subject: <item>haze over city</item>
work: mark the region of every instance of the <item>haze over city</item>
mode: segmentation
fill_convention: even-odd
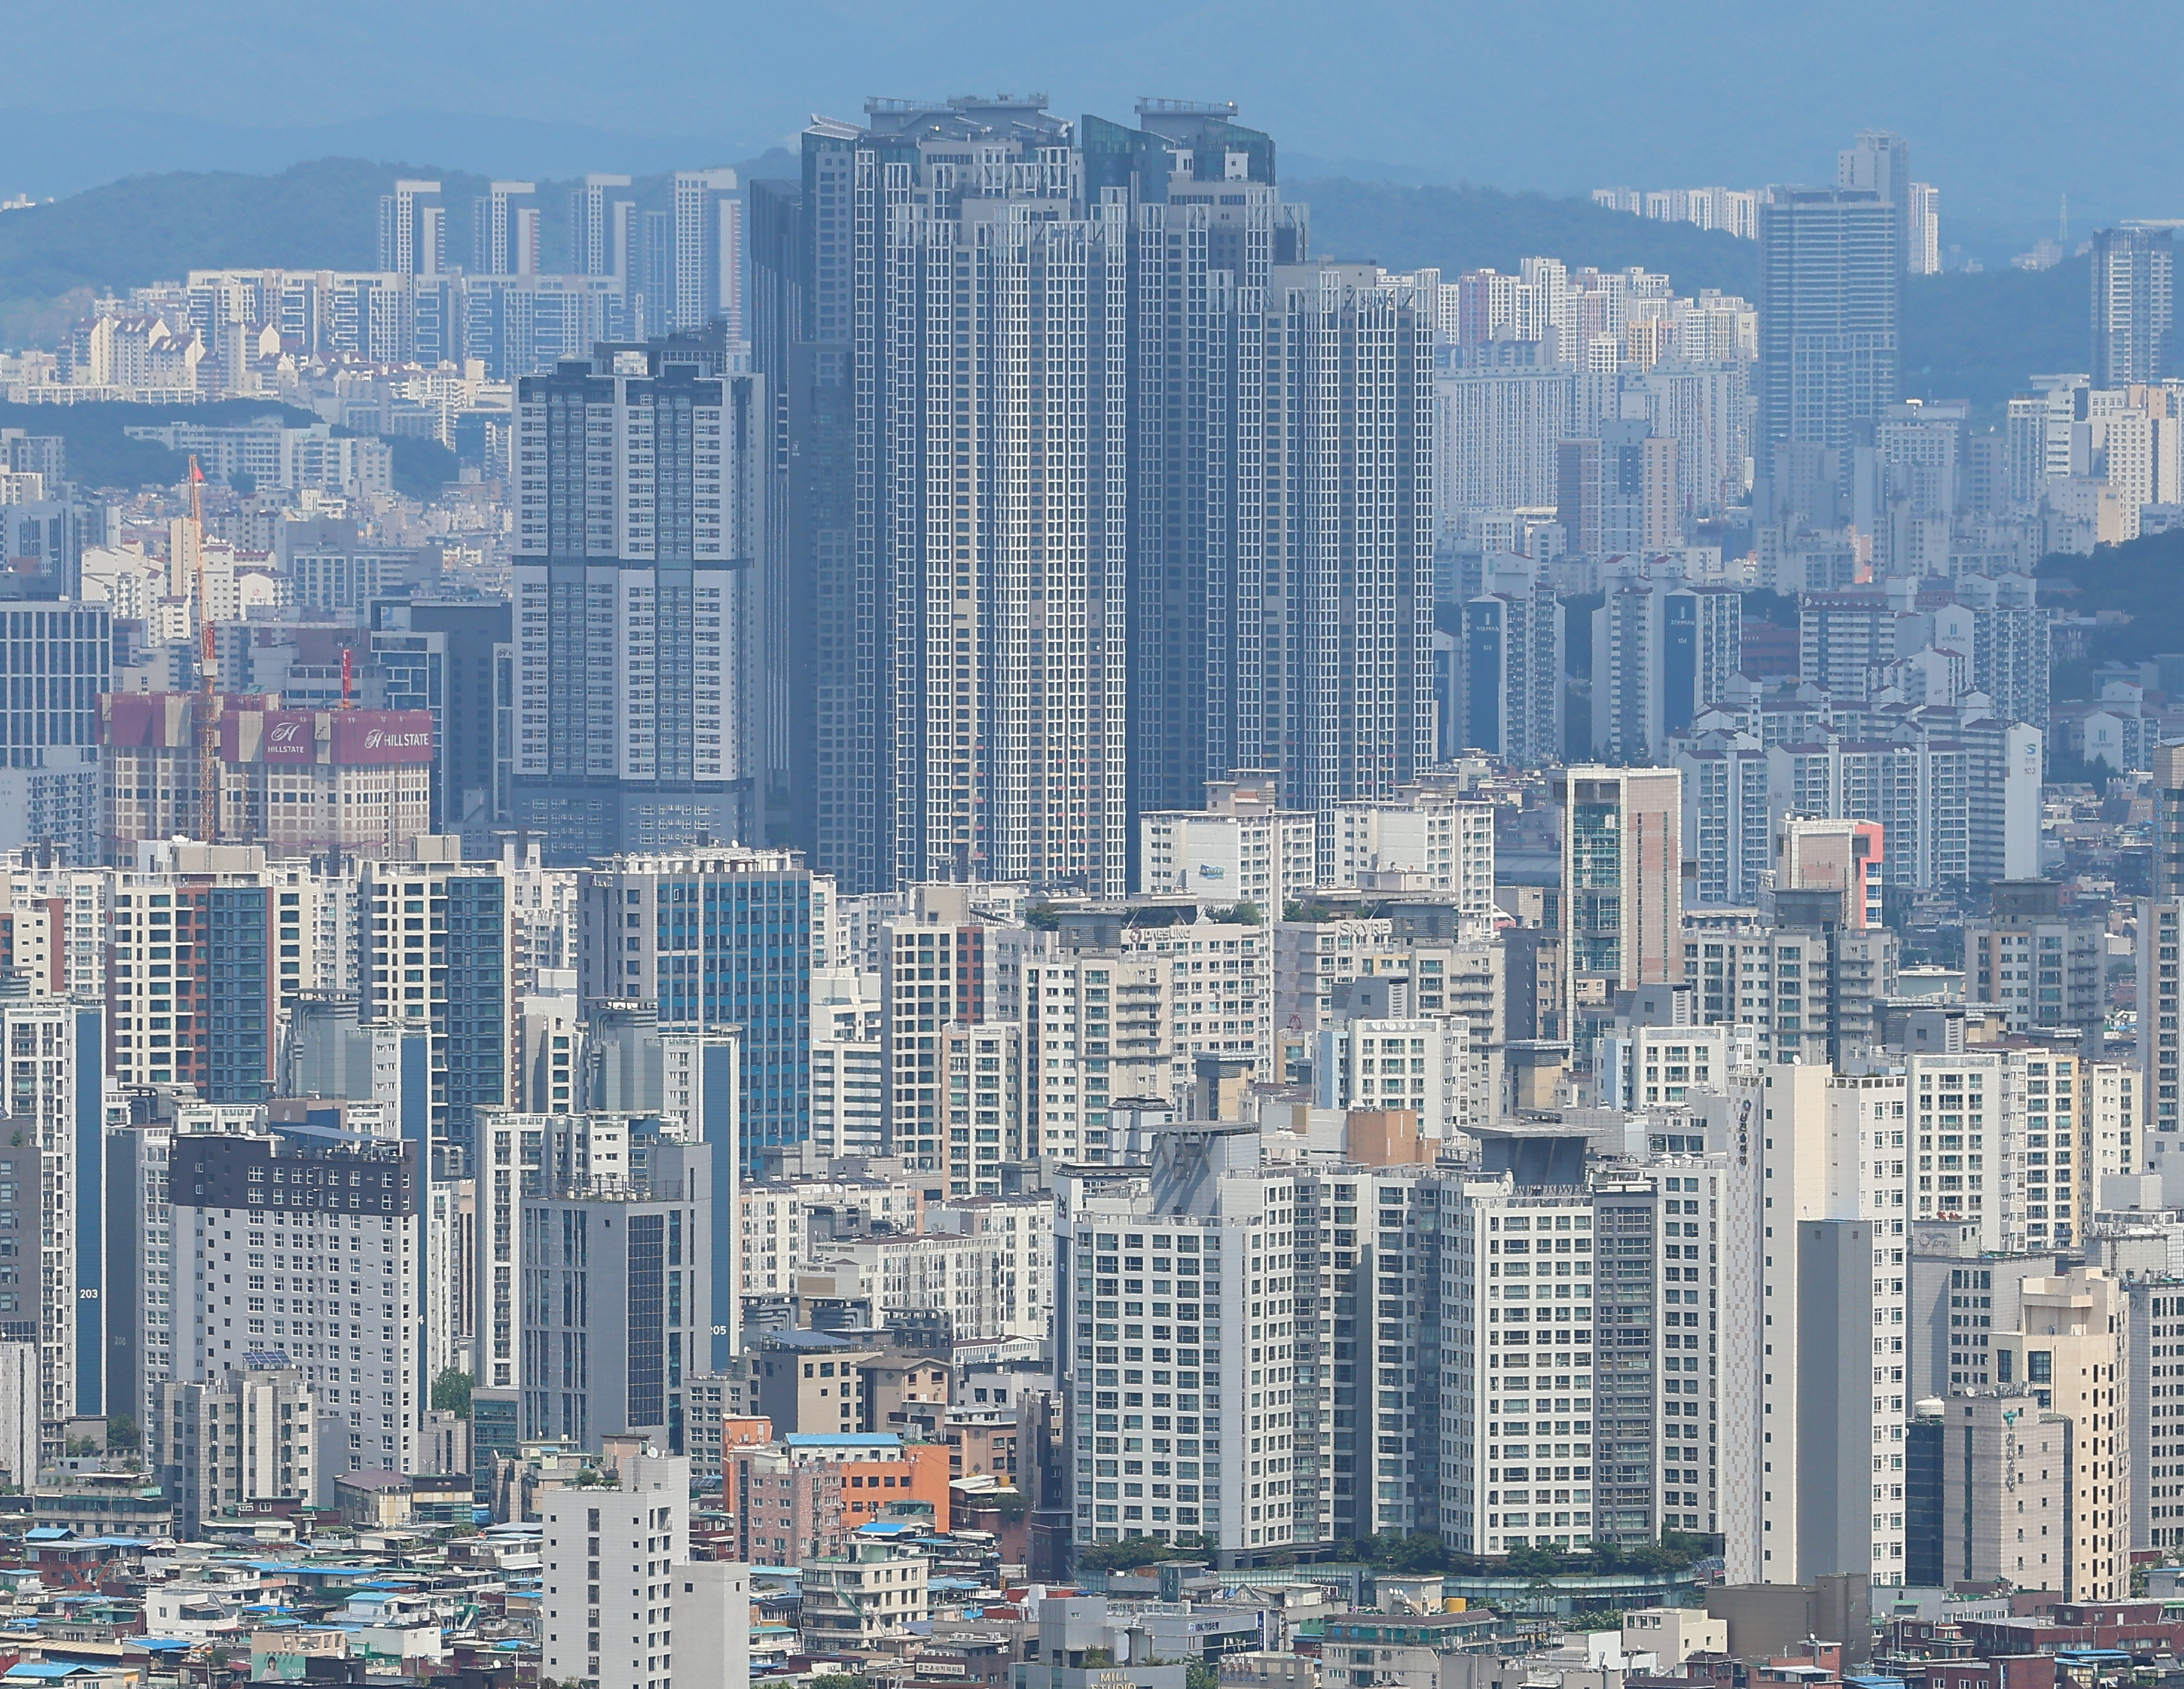
[[[163,8],[13,11],[0,161],[0,1674],[63,1689],[2166,1689],[2184,1647],[2176,1347],[2184,1330],[2184,402],[2166,16],[2148,6],[1844,8],[1000,7]]]

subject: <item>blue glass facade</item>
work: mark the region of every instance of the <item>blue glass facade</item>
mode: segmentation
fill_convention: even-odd
[[[201,893],[209,955],[206,992],[202,1006],[209,1025],[203,1081],[205,1101],[244,1104],[264,1101],[272,1096],[270,1056],[272,1015],[268,942],[268,889],[257,886],[213,886]]]
[[[441,1136],[467,1147],[473,1143],[476,1108],[506,1102],[510,983],[507,974],[509,917],[505,881],[497,875],[451,875],[447,881],[447,977],[444,1015],[444,1126]]]
[[[660,867],[591,875],[584,901],[588,999],[651,998],[662,1031],[741,1030],[742,1164],[755,1175],[778,1170],[784,1152],[796,1153],[810,1135],[810,995],[813,939],[812,877],[802,866],[737,866],[734,858],[699,858],[666,859]]]

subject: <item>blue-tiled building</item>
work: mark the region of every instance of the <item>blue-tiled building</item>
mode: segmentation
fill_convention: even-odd
[[[588,1017],[601,1003],[636,1000],[655,1003],[661,1030],[741,1030],[743,1162],[754,1176],[775,1173],[798,1157],[809,1134],[810,993],[815,933],[813,877],[794,853],[725,847],[670,856],[631,857],[582,875],[579,975],[582,1012]]]

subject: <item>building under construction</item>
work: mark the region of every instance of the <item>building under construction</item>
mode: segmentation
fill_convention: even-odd
[[[100,701],[105,784],[103,845],[108,861],[125,864],[139,842],[181,836],[231,844],[261,843],[270,857],[301,857],[328,853],[387,852],[430,830],[433,740],[431,713],[425,710],[283,710],[278,696],[214,694],[210,734],[204,733],[205,694],[198,692],[103,695]],[[204,803],[209,769],[217,802]]]

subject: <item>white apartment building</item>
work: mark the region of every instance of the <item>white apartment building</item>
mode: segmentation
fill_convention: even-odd
[[[2078,1210],[2081,1225],[2103,1206],[2104,1180],[2114,1176],[2133,1176],[2146,1171],[2142,1108],[2144,1094],[2142,1070],[2130,1061],[2089,1061],[2081,1064],[2081,1192]]]
[[[928,1560],[921,1554],[897,1550],[885,1545],[859,1542],[848,1556],[805,1560],[800,1570],[800,1585],[804,1592],[803,1628],[818,1646],[872,1647],[928,1622]]]
[[[226,1373],[210,1381],[162,1384],[157,1392],[158,1411],[146,1424],[146,1449],[161,1481],[172,1486],[176,1528],[186,1541],[196,1536],[202,1521],[227,1506],[278,1497],[295,1497],[319,1506],[331,1502],[331,1471],[325,1457],[347,1441],[345,1434],[300,1370],[291,1368]]]
[[[1043,1344],[1051,1339],[1054,1308],[1054,1258],[1055,1205],[1050,1197],[982,1197],[933,1210],[929,1217],[933,1232],[989,1239],[998,1279],[993,1292],[995,1318],[1006,1335],[1026,1336]]]
[[[410,860],[371,861],[358,888],[359,1008],[372,1020],[417,1025],[429,1031],[434,1135],[470,1143],[478,1108],[504,1106],[509,1099],[512,948],[505,879],[499,864],[464,862],[455,837],[419,837]]]
[[[217,1382],[241,1371],[296,1370],[337,1422],[321,1457],[332,1470],[420,1470],[430,1385],[425,1342],[425,1179],[414,1144],[398,1141],[355,1142],[324,1149],[292,1150],[270,1135],[179,1130],[169,1162],[175,1279],[173,1379],[177,1382]]]
[[[1749,1312],[1727,1287],[1747,1278],[1757,1227],[1749,1214],[1736,1212],[1732,1158],[1725,1152],[1652,1158],[1643,1172],[1656,1192],[1658,1301],[1654,1314],[1658,1414],[1652,1481],[1657,1487],[1655,1518],[1662,1528],[1713,1531],[1719,1529],[1726,1470],[1750,1454],[1724,1441],[1725,1408],[1742,1367],[1747,1378],[1752,1343]],[[1607,1435],[1622,1430],[1609,1416],[1629,1412],[1626,1399],[1602,1402],[1601,1429]],[[1611,1281],[1597,1294],[1612,1304],[1622,1302],[1624,1292]],[[1713,1131],[1685,1136],[1723,1138],[1718,1125]]]
[[[421,1304],[425,1316],[423,1376],[436,1381],[449,1367],[475,1377],[472,1312],[476,1281],[476,1181],[474,1178],[429,1180],[426,1192],[426,1264]]]
[[[2184,1339],[2184,1293],[2168,1279],[2126,1278],[2120,1287],[2127,1305],[2122,1424],[2128,1428],[2130,1547],[2133,1549],[2170,1549],[2184,1543],[2184,1387],[2171,1381],[2184,1377],[2174,1356],[2176,1341]]]
[[[287,1008],[304,992],[350,995],[357,991],[359,961],[358,890],[360,878],[357,858],[347,857],[327,864],[315,861],[285,860],[268,864],[265,875],[272,890],[270,920],[276,948],[274,971],[278,999]]]
[[[1297,1522],[1318,1512],[1298,1495],[1297,1379],[1305,1345],[1318,1349],[1318,1336],[1299,1329],[1294,1307],[1297,1177],[1258,1170],[1255,1128],[1204,1125],[1162,1133],[1153,1192],[1087,1197],[1073,1214],[1057,1277],[1056,1345],[1065,1357],[1076,1542],[1092,1544],[1140,1534],[1200,1536],[1223,1553],[1262,1552],[1317,1536]]]
[[[125,1127],[125,1109],[110,1106],[108,1111],[108,1186],[109,1203],[121,1195],[114,1186],[122,1180],[135,1193],[138,1236],[134,1246],[136,1286],[133,1302],[134,1379],[110,1370],[105,1382],[105,1405],[110,1414],[126,1414],[150,1432],[161,1387],[172,1376],[175,1293],[172,1217],[168,1182],[171,1129],[162,1122]],[[116,1328],[116,1309],[129,1308],[129,1299],[109,1290],[103,1297],[109,1328]]]
[[[2098,1194],[2093,1177],[2090,1119],[2080,1110],[2088,1101],[2080,1092],[2081,1058],[2035,1046],[2009,1052],[2005,1063],[2003,1248],[2015,1250],[2074,1247],[2081,1242]],[[2022,1137],[2015,1136],[2020,1118]]]
[[[1392,889],[1427,889],[1454,897],[1462,914],[1490,920],[1494,914],[1494,805],[1486,803],[1440,800],[1436,794],[1416,791],[1398,803],[1338,803],[1331,823],[1334,886],[1384,885]]]
[[[52,936],[58,943],[63,969],[57,989],[75,997],[103,998],[107,987],[107,947],[115,880],[113,870],[92,867],[40,866],[34,849],[13,853],[6,862],[7,902],[20,919],[25,909],[60,904],[60,920]]]
[[[1908,1057],[1909,1115],[1916,1136],[1908,1213],[1914,1224],[1945,1223],[1975,1236],[1985,1251],[2001,1251],[2006,1236],[2023,1229],[2009,1225],[2011,1143],[2023,1130],[2010,1131],[2011,1086],[2007,1082],[2004,1058],[1998,1053],[1968,1053]]]
[[[1498,1555],[1514,1548],[1589,1541],[1595,1531],[1593,1314],[1596,1267],[1591,1195],[1516,1190],[1498,1181],[1466,1182],[1457,1203],[1442,1203],[1441,1297],[1444,1308],[1469,1309],[1468,1340],[1443,1341],[1439,1440],[1445,1456],[1440,1475],[1440,1531],[1444,1541],[1463,1552]],[[1401,1447],[1376,1447],[1373,1481],[1386,1498],[1400,1489],[1407,1468]],[[1402,1381],[1380,1372],[1380,1386]],[[1392,1263],[1379,1264],[1384,1285]]]
[[[950,1195],[974,1195],[977,1164],[970,1114],[974,1109],[992,1117],[983,1124],[998,1133],[1017,1124],[1001,1120],[999,1098],[955,1101],[944,1078],[950,1058],[935,1038],[973,1025],[988,1026],[986,1056],[997,1060],[1004,1055],[997,1041],[1018,1036],[992,1024],[1011,1018],[998,961],[1003,947],[1017,937],[1016,930],[989,925],[961,885],[923,885],[913,887],[908,909],[882,925],[878,936],[881,1053],[886,1077],[883,1120],[888,1147],[920,1169],[946,1179]],[[1011,1131],[1009,1153],[1021,1153]]]
[[[585,1680],[610,1689],[735,1689],[749,1677],[749,1567],[735,1562],[693,1562],[688,1553],[689,1460],[642,1447],[638,1439],[610,1438],[607,1453],[616,1483],[549,1489],[538,1498],[543,1531],[542,1671],[561,1681]]]
[[[535,847],[523,858],[510,846],[504,853],[504,869],[513,933],[512,954],[518,986],[526,993],[542,989],[549,973],[566,971],[572,974],[580,963],[579,882],[575,870],[543,868]]]
[[[178,841],[139,848],[140,870],[114,872],[110,924],[113,953],[103,992],[110,1014],[109,1049],[112,1070],[124,1083],[204,1082],[212,1075],[209,1038],[203,1036],[214,1008],[192,962],[209,954],[209,936],[214,907],[230,917],[256,892],[272,902],[263,849],[254,846],[215,846]],[[263,1031],[253,1027],[264,1049],[271,1042],[273,1000],[269,989]],[[281,924],[269,921],[258,939],[270,947]],[[250,1079],[231,1058],[223,1079]]]
[[[1732,1043],[1729,1027],[1715,1026],[1633,1026],[1626,1033],[1604,1039],[1598,1066],[1601,1104],[1611,1108],[1632,1109],[1681,1106],[1696,1092],[1723,1090],[1728,1082]]]
[[[1167,928],[1128,926],[1123,934],[1124,952],[1168,958],[1169,1052],[1172,1084],[1185,1083],[1198,1056],[1210,1055],[1251,1061],[1256,1079],[1274,1077],[1272,998],[1272,942],[1268,925],[1234,925],[1202,918]]]
[[[1474,1062],[1468,1022],[1460,1017],[1362,1018],[1341,1020],[1317,1036],[1313,1068],[1316,1107],[1329,1109],[1407,1109],[1417,1114],[1424,1136],[1449,1143],[1473,1123],[1472,1103],[1477,1089],[1470,1075]]]
[[[877,1317],[899,1312],[944,1317],[957,1342],[1020,1338],[1043,1341],[1050,1335],[1052,1296],[1050,1265],[1052,1204],[1044,1198],[983,1197],[963,1200],[946,1209],[928,1209],[927,1233],[890,1239],[868,1238],[816,1247],[814,1265],[821,1270],[833,1270],[838,1294],[851,1292],[844,1268],[854,1269],[854,1293],[872,1297]]]
[[[97,1299],[105,1266],[97,1247],[102,1169],[84,1164],[84,1153],[99,1153],[96,1135],[86,1142],[85,1119],[98,1123],[103,1014],[96,1003],[53,996],[0,1002],[0,1047],[6,1065],[8,1113],[16,1131],[30,1133],[35,1143],[36,1188],[23,1208],[41,1216],[36,1231],[21,1236],[3,1281],[16,1290],[16,1306],[36,1319],[41,1424],[53,1428],[81,1411],[96,1410],[104,1335]]]
[[[1495,1110],[1507,1025],[1503,959],[1498,941],[1485,924],[1464,921],[1455,942],[1396,934],[1394,920],[1379,917],[1318,924],[1286,923],[1276,930],[1275,1014],[1279,1061],[1285,1078],[1314,1050],[1318,1035],[1348,1017],[1395,1014],[1435,1018],[1457,1017],[1468,1023],[1465,1110],[1474,1118],[1489,1118]]]
[[[924,1176],[906,1173],[895,1177],[811,1178],[748,1184],[741,1193],[742,1281],[750,1294],[793,1292],[795,1275],[844,1236],[922,1233],[925,1223]]]
[[[950,1197],[999,1197],[1002,1159],[1022,1159],[1031,1138],[1026,1122],[1025,1028],[1017,1022],[996,1021],[965,1025],[950,1024],[943,1028],[937,1041],[944,1062]]]
[[[1112,1145],[1110,1108],[1117,1099],[1170,1097],[1175,1081],[1177,1009],[1173,992],[1177,971],[1162,955],[1026,947],[1017,953],[1014,992],[1022,1015],[1024,1152],[1063,1160],[1106,1159]],[[1259,928],[1230,928],[1231,932],[1256,933]]]
[[[1824,1066],[1766,1064],[1740,1081],[1736,1091],[1752,1135],[1746,1199],[1758,1205],[1759,1354],[1745,1392],[1724,1415],[1723,1437],[1756,1452],[1758,1471],[1724,1467],[1723,1518],[1730,1577],[1762,1582],[1803,1582],[1818,1572],[1868,1567],[1876,1584],[1903,1581],[1907,1165],[1911,1162],[1905,1075],[1900,1072],[1840,1075]]]
[[[1908,1209],[1914,1223],[1943,1222],[1988,1253],[2019,1253],[2083,1247],[2104,1176],[2138,1171],[2137,1070],[2120,1063],[2092,1063],[2037,1045],[1905,1057],[1916,1142]]]
[[[811,1135],[805,1163],[815,1170],[838,1158],[869,1158],[884,1153],[886,1072],[881,1042],[877,1038],[813,1038],[811,1059]]]
[[[1275,775],[1245,775],[1230,781],[1209,782],[1207,808],[1202,811],[1154,811],[1139,816],[1139,892],[1152,895],[1182,894],[1255,904],[1268,920],[1278,919],[1286,903],[1317,882],[1318,822],[1313,814],[1279,809]]]

